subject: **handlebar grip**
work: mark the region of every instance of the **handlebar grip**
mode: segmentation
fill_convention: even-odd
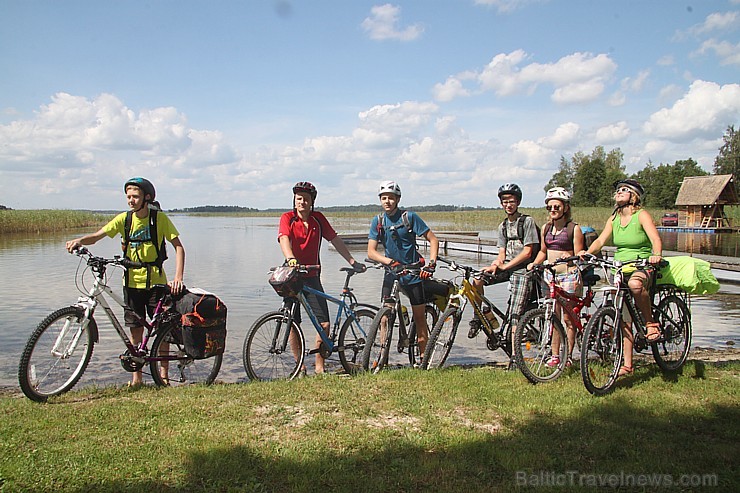
[[[145,267],[145,264],[141,262],[132,261],[128,259],[121,259],[120,264],[125,267],[128,268],[141,268]]]

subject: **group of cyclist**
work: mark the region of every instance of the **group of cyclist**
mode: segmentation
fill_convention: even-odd
[[[529,271],[533,265],[575,255],[596,254],[611,239],[617,250],[615,258],[621,261],[647,257],[652,265],[661,261],[662,246],[659,234],[649,214],[641,206],[645,190],[636,180],[624,179],[615,183],[614,201],[615,207],[601,234],[586,251],[582,230],[572,221],[571,194],[560,186],[547,191],[544,201],[550,218],[539,231],[532,217],[521,213],[522,189],[517,185],[509,182],[498,189],[498,197],[507,217],[498,227],[498,254],[491,264],[481,270],[489,274],[487,281],[477,280],[476,288],[482,290],[485,284],[509,281],[512,335],[529,302],[533,284]],[[175,295],[183,289],[185,250],[175,226],[159,208],[154,187],[150,181],[137,176],[123,184],[129,211],[121,213],[96,232],[66,242],[66,249],[71,252],[84,245],[93,244],[104,237],[121,236],[124,257],[143,263],[144,267],[127,270],[124,280],[124,298],[127,305],[125,320],[132,333],[133,343],[139,343],[143,329],[130,312],[142,317],[153,312],[157,297],[151,286],[167,283]],[[425,315],[425,281],[434,275],[439,249],[439,241],[434,233],[418,214],[400,209],[401,187],[394,181],[384,181],[379,185],[378,194],[382,212],[372,219],[368,235],[367,257],[371,260],[392,267],[419,265],[418,274],[403,272],[400,278],[401,288],[411,302],[420,352],[424,355],[429,329]],[[293,188],[293,209],[280,217],[277,240],[287,265],[320,265],[321,239],[331,242],[341,256],[358,272],[366,271],[366,266],[355,259],[324,215],[314,209],[317,193],[316,187],[308,182],[298,182]],[[650,271],[638,270],[630,275],[629,286],[647,322],[649,342],[654,341],[660,332],[650,310],[649,289],[654,277]],[[578,266],[562,265],[556,273],[558,282],[570,292],[579,294],[582,287]],[[329,327],[329,313],[326,301],[316,296],[308,296],[308,302],[324,329]],[[176,253],[175,278],[168,283],[161,263],[166,259],[164,240],[171,243]],[[630,330],[624,329],[625,354],[619,375],[632,374],[632,335]],[[554,349],[566,342],[569,362],[575,341],[574,329],[568,326],[567,341],[553,341]],[[395,279],[392,269],[386,272],[381,291],[381,300],[389,294]],[[304,281],[310,286],[323,292],[319,271],[314,271]],[[416,246],[419,236],[429,243],[429,259],[424,259]],[[324,361],[320,352],[316,352],[315,372],[324,373]],[[133,373],[131,385],[142,385],[141,371]],[[554,356],[547,364],[557,365],[561,362]],[[322,342],[317,335],[316,346]]]

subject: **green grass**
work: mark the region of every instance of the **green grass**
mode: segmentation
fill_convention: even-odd
[[[186,389],[83,389],[41,405],[16,397],[0,397],[0,489],[4,491],[316,491],[377,492],[394,491],[512,491],[526,477],[531,483],[547,474],[574,474],[567,486],[540,487],[538,491],[595,491],[578,485],[598,480],[598,475],[671,475],[677,481],[681,475],[705,475],[718,482],[715,491],[740,491],[737,456],[740,424],[740,363],[719,366],[692,360],[679,375],[663,375],[653,363],[637,369],[633,377],[623,379],[615,392],[601,399],[590,396],[584,389],[578,374],[572,373],[551,384],[532,386],[521,375],[490,368],[461,369],[425,372],[405,370],[348,378],[333,375],[286,382],[219,385]],[[627,487],[619,491],[651,491],[657,488]],[[661,491],[695,491],[700,488],[668,488]]]
[[[0,210],[0,234],[17,233],[37,233],[68,230],[74,228],[101,226],[110,219],[110,215],[94,213],[86,211],[60,210]]]

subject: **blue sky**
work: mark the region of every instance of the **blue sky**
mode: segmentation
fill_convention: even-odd
[[[374,204],[379,181],[398,180],[405,205],[443,204],[497,206],[496,189],[505,182],[518,182],[525,191],[524,205],[541,205],[547,180],[557,171],[560,159],[602,145],[607,151],[620,147],[628,173],[642,169],[648,161],[658,164],[691,158],[710,171],[727,125],[740,125],[740,0],[679,2],[675,0],[627,1],[565,0],[421,0],[384,3],[359,0],[81,1],[0,1],[0,204],[15,208],[68,208],[125,209],[122,183],[132,175],[150,177],[165,209],[209,204],[257,207],[291,207],[291,184],[307,179],[319,188],[318,205]]]

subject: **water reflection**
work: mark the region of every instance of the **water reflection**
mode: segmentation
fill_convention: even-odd
[[[242,344],[249,326],[256,317],[279,306],[280,300],[267,283],[268,268],[283,261],[276,240],[277,218],[240,218],[173,216],[186,249],[185,281],[188,286],[207,289],[219,295],[229,307],[227,350],[220,378],[230,382],[246,380],[241,360]],[[74,282],[79,261],[64,250],[64,242],[75,234],[49,234],[42,237],[11,235],[0,238],[0,290],[5,298],[0,316],[0,386],[17,385],[17,364],[23,347],[32,330],[51,311],[74,302],[78,295]],[[723,347],[727,341],[737,339],[736,325],[740,317],[740,290],[735,286],[725,286],[717,295],[693,298],[694,346]],[[101,333],[101,342],[96,345],[91,363],[80,384],[124,384],[130,376],[121,368],[117,358],[123,347],[103,313],[99,312],[96,317]],[[463,329],[450,356],[450,362],[480,364],[505,359],[502,351],[488,352],[482,338],[468,340]],[[323,282],[328,292],[337,294],[345,277],[337,270],[345,265],[344,260],[324,242],[321,257],[324,265]],[[377,269],[353,278],[353,289],[360,300],[372,303],[378,302],[382,275]],[[111,256],[120,253],[119,240],[104,239],[90,249],[97,255]],[[450,252],[455,259],[471,265],[489,264],[490,256],[479,258],[473,253]],[[496,303],[505,304],[508,294],[504,284],[486,289]],[[337,229],[344,232],[365,232],[367,224],[338,224]],[[357,259],[365,259],[365,246],[350,247]],[[121,271],[112,271],[109,277],[113,286],[120,282]],[[405,364],[403,355],[392,354],[391,363]],[[171,276],[174,261],[165,266]],[[470,316],[468,311],[462,323],[465,328]],[[449,277],[450,272],[439,269],[442,277]],[[306,330],[308,338],[313,339],[313,334]]]
[[[674,251],[723,256],[740,257],[740,234],[736,233],[701,233],[681,232],[666,230],[661,230],[660,234],[663,244],[663,249],[667,251]]]

